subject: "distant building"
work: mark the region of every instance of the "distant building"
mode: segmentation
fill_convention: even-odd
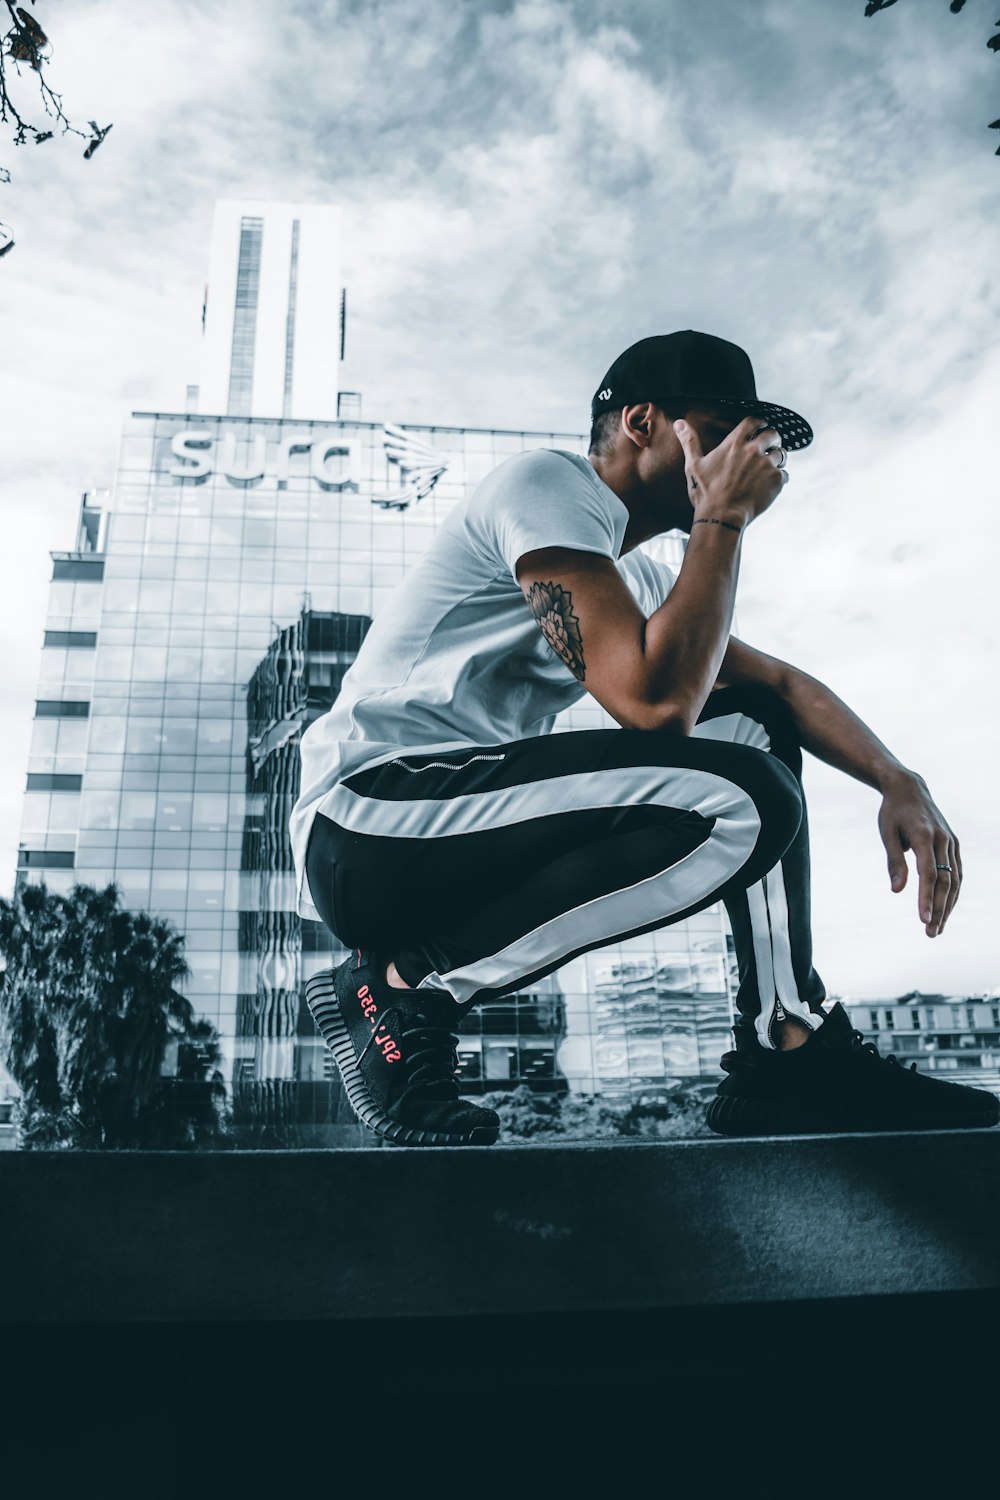
[[[915,992],[893,999],[843,1001],[857,1028],[885,1054],[892,1053],[905,1063],[915,1062],[919,1071],[1000,1093],[1000,995],[953,997]]]

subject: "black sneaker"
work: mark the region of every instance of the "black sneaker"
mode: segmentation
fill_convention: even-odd
[[[725,1053],[720,1065],[730,1075],[722,1081],[706,1112],[706,1124],[717,1133],[730,1136],[774,1135],[831,1132],[866,1132],[995,1126],[1000,1118],[1000,1099],[988,1091],[948,1082],[917,1072],[915,1064],[906,1067],[891,1054],[885,1057],[854,1028],[845,1007],[838,1001],[804,1044],[785,1051],[773,1051],[759,1047]]]
[[[499,1133],[499,1116],[461,1099],[457,1081],[457,1007],[452,997],[439,990],[400,991],[389,986],[369,951],[357,950],[336,969],[322,971],[306,982],[306,1002],[321,1035],[333,1053],[345,1085],[350,1105],[364,1125],[398,1145],[493,1145]]]

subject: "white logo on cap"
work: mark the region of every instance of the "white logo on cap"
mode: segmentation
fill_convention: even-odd
[[[606,400],[610,398],[612,394],[611,388],[607,388],[599,392],[599,399]]]

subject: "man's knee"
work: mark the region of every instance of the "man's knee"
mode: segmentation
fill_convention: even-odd
[[[773,854],[772,863],[780,858],[796,837],[802,821],[804,810],[804,801],[800,781],[784,762],[773,755],[761,752],[761,760],[758,766],[759,779],[755,798],[762,823],[760,840]]]

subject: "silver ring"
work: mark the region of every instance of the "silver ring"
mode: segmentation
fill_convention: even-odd
[[[773,453],[779,453],[781,456],[774,467],[783,468],[787,459],[787,454],[783,447],[779,446],[772,446],[764,450],[765,454],[769,455]]]
[[[938,863],[935,867],[939,870],[943,870],[948,872],[952,872],[952,866],[949,864],[942,864]]]

